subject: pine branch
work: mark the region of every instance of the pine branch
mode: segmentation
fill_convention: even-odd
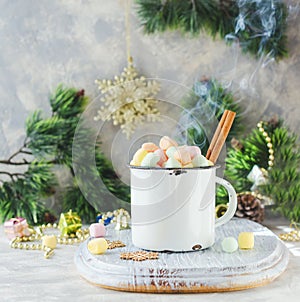
[[[205,31],[214,38],[218,35],[229,43],[233,40],[238,40],[239,44],[244,52],[248,52],[258,57],[262,55],[268,55],[277,59],[287,56],[287,43],[286,30],[287,8],[284,2],[277,0],[258,1],[254,0],[243,1],[229,0],[213,0],[209,1],[197,0],[189,0],[184,1],[174,0],[160,1],[162,0],[136,0],[137,6],[137,13],[140,19],[141,24],[144,28],[145,33],[162,32],[168,30],[179,30],[197,37],[201,31]]]
[[[80,166],[83,171],[82,178],[76,178],[73,169],[72,144],[76,128],[87,103],[83,90],[79,91],[73,88],[66,88],[60,85],[51,97],[50,102],[52,113],[50,117],[43,118],[41,111],[35,111],[26,121],[26,136],[22,146],[7,159],[0,160],[0,165],[13,166],[27,166],[27,171],[13,173],[6,171],[0,171],[1,175],[8,177],[10,181],[0,180],[0,217],[2,221],[9,218],[19,216],[27,218],[28,222],[33,224],[38,222],[48,210],[42,201],[46,197],[54,193],[57,181],[52,169],[53,165],[66,165],[74,178],[74,186],[69,187],[64,197],[63,210],[68,211],[71,207],[78,212],[82,219],[88,222],[93,221],[98,208],[104,206],[112,208],[117,205],[115,197],[108,192],[112,192],[116,196],[129,201],[129,188],[121,182],[115,173],[111,164],[104,156],[97,146],[96,159],[91,158],[95,147],[92,143],[90,130],[85,128],[81,129],[80,135],[79,158],[73,158],[76,163],[92,163],[96,161],[96,165]],[[100,188],[100,195],[98,185],[100,175],[105,186]],[[82,194],[81,189],[88,194],[87,198]],[[27,156],[26,158],[18,159],[21,155]],[[96,201],[91,206],[90,200]]]

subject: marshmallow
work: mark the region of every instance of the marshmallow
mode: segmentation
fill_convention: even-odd
[[[252,249],[254,246],[254,234],[251,232],[241,232],[238,237],[238,244],[240,249]]]
[[[183,168],[193,168],[193,164],[191,163],[189,163],[185,165],[184,164]]]
[[[180,168],[182,167],[180,162],[175,159],[171,157],[171,159],[170,157],[164,165],[165,168]]]
[[[106,229],[104,225],[103,224],[99,222],[100,223],[92,223],[89,228],[89,232],[91,237],[96,237],[96,238],[100,237],[104,237],[106,233]]]
[[[167,136],[163,136],[160,141],[159,145],[161,149],[166,150],[170,147],[173,146],[178,146],[177,142],[173,140]]]
[[[143,159],[141,163],[141,166],[144,167],[156,167],[157,163],[159,162],[160,158],[159,156],[151,152],[152,153],[148,153]]]
[[[139,166],[140,166],[143,159],[148,153],[147,151],[141,148],[142,149],[138,149],[134,155],[133,158],[132,162],[134,163],[134,165]]]
[[[192,161],[192,163],[194,167],[209,166],[208,160],[202,155],[196,155]]]
[[[201,155],[201,151],[199,147],[197,146],[186,146],[186,148],[189,153],[191,157],[192,160],[196,155]]]
[[[167,161],[167,158],[163,150],[161,149],[157,149],[159,150],[154,151],[154,154],[159,156],[160,158],[160,159],[157,164],[160,166],[163,166],[163,163]]]
[[[180,146],[182,147],[178,147],[176,151],[174,153],[174,158],[180,162],[183,164],[181,165],[185,165],[191,162],[191,157],[189,153],[186,148],[186,146]]]
[[[233,237],[228,237],[224,238],[221,245],[222,245],[222,248],[224,252],[231,253],[235,252],[238,248],[238,244],[237,240]]]
[[[92,239],[88,242],[88,246],[87,246],[90,253],[98,255],[101,254],[105,253],[108,248],[108,244],[106,240],[103,238],[94,238],[96,239]]]
[[[167,152],[165,152],[168,157],[168,158],[173,157],[174,157],[174,153],[177,151],[177,147],[173,146],[169,147],[166,151]]]
[[[145,142],[142,146],[142,149],[146,150],[148,152],[153,152],[158,149],[159,149],[157,145],[153,143],[149,142],[146,143]]]
[[[57,245],[57,239],[55,235],[44,235],[42,238],[42,246],[43,250],[45,248],[55,249]]]

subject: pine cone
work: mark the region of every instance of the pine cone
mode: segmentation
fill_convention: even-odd
[[[240,218],[244,218],[260,223],[263,221],[264,217],[264,207],[261,202],[261,200],[251,194],[241,194],[237,196],[238,201],[237,210],[235,214],[235,216]]]
[[[55,222],[57,219],[53,214],[49,212],[45,212],[44,215],[43,219],[44,223],[51,223],[51,224]]]

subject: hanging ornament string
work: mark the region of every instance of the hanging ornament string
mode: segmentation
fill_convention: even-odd
[[[131,65],[133,61],[131,55],[131,45],[130,28],[130,13],[131,1],[129,0],[125,0],[126,4],[125,13],[125,25],[126,43],[126,48],[127,58],[128,66],[130,63]]]
[[[149,122],[155,122],[159,120],[159,111],[157,108],[157,102],[156,95],[160,89],[159,82],[147,80],[144,76],[140,76],[137,70],[133,64],[133,60],[131,54],[130,15],[130,0],[125,0],[126,7],[125,10],[125,29],[127,65],[119,76],[115,76],[113,80],[100,79],[96,79],[95,83],[97,84],[99,89],[103,95],[100,100],[104,105],[97,112],[97,114],[94,118],[95,121],[101,120],[106,121],[112,120],[115,126],[119,125],[123,133],[125,133],[128,139],[132,135],[136,128],[147,120]]]

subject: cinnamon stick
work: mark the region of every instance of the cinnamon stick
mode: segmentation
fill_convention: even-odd
[[[218,125],[216,130],[212,139],[209,147],[207,151],[206,158],[209,159],[217,141],[219,135],[224,124],[226,118],[229,111],[230,110],[225,110]]]
[[[221,125],[221,130],[220,130],[215,143],[212,150],[210,155],[208,159],[214,163],[216,162],[218,157],[225,142],[230,130],[234,120],[236,113],[228,110],[228,112],[226,113],[225,120],[222,126]],[[225,113],[227,111],[223,112]]]

